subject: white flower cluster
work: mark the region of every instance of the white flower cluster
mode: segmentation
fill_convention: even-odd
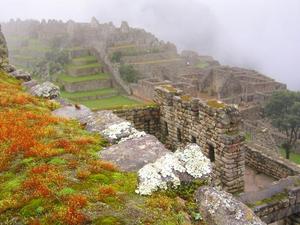
[[[187,148],[177,150],[175,153],[169,153],[157,160],[156,162],[145,165],[138,173],[139,179],[139,185],[135,193],[142,195],[149,195],[159,189],[167,189],[169,184],[176,188],[181,183],[180,179],[178,175],[181,174],[186,173],[194,178],[203,178],[211,173],[211,164],[209,160],[203,154],[199,146],[195,144],[191,144],[185,147]]]
[[[59,87],[48,81],[41,84],[35,85],[35,86],[31,88],[31,93],[36,96],[53,99],[54,98],[58,97],[60,94],[60,92]]]
[[[104,136],[108,138],[111,142],[124,142],[124,141],[145,136],[147,134],[144,132],[140,132],[134,128],[130,122],[123,122],[115,124],[114,124],[108,127],[108,128],[101,132]]]
[[[124,142],[128,140],[134,139],[146,136],[146,133],[143,131],[140,132],[140,131],[135,130],[134,133],[131,134],[127,137],[123,138],[118,142],[120,143]]]

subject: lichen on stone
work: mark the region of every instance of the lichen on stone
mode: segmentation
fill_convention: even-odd
[[[179,149],[174,153],[169,153],[157,160],[156,162],[145,165],[138,173],[139,179],[139,185],[135,193],[142,195],[150,195],[154,192],[160,189],[167,189],[168,187],[177,188],[181,183],[181,175],[185,174],[189,176],[193,179],[199,179],[207,177],[211,172],[211,164],[208,158],[203,155],[199,146],[195,144],[189,144],[183,149]]]

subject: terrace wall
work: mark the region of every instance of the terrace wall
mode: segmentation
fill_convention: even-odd
[[[118,116],[128,121],[132,122],[136,129],[141,130],[139,131],[144,131],[149,134],[153,135],[159,138],[160,136],[160,110],[158,106],[148,106],[150,107],[145,107],[130,109],[122,109],[112,111]]]

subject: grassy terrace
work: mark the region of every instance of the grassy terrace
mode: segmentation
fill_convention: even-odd
[[[166,63],[180,61],[183,59],[177,58],[173,58],[171,59],[156,60],[150,61],[144,61],[140,62],[128,63],[128,64],[132,65],[136,65],[151,64],[157,64]]]
[[[130,48],[134,48],[137,46],[133,44],[131,44],[129,45],[115,46],[109,48],[109,50],[117,50]]]
[[[203,69],[209,66],[209,64],[205,62],[200,62],[195,66],[198,68]]]
[[[98,96],[113,95],[118,93],[119,92],[115,89],[111,88],[104,88],[102,89],[90,91],[85,91],[72,93],[66,92],[61,92],[62,97],[67,98],[73,99],[85,97],[94,96]]]
[[[87,56],[85,57],[75,58],[72,60],[75,64],[77,63],[81,63],[85,64],[84,63],[88,64],[92,63],[94,63],[92,64],[97,63],[97,61],[96,57],[92,56]]]
[[[67,69],[77,70],[78,69],[95,68],[101,67],[101,64],[97,63],[93,63],[91,64],[81,65],[77,65],[71,64],[67,66]]]
[[[93,110],[114,109],[125,107],[141,106],[145,104],[145,103],[134,100],[129,98],[125,96],[117,95],[119,96],[115,96],[107,98],[96,100],[81,101],[80,103],[92,109]]]
[[[290,158],[289,160],[297,164],[300,164],[300,154],[298,153],[291,152],[290,154]],[[280,150],[280,154],[283,155],[281,156],[285,158],[286,156],[285,150],[281,148]]]
[[[71,83],[81,82],[95,80],[102,80],[110,78],[110,75],[106,73],[98,73],[100,74],[88,75],[77,77],[70,76],[65,74],[61,74],[57,76],[61,81]]]

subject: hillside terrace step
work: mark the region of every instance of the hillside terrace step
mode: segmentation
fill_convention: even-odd
[[[105,88],[112,88],[113,84],[113,83],[112,79],[108,78],[109,79],[100,79],[90,80],[78,82],[67,82],[63,83],[64,90],[68,92],[71,92],[90,91]]]
[[[82,76],[76,77],[64,74],[60,74],[58,75],[58,79],[62,84],[69,83],[78,83],[87,81],[104,80],[110,79],[112,77],[109,74],[105,73],[96,73],[98,74],[93,74]]]
[[[76,58],[72,59],[72,64],[76,65],[77,66],[84,66],[84,65],[97,63],[97,58],[93,56],[86,56],[84,57]]]
[[[61,92],[62,97],[70,99],[70,100],[79,102],[80,101],[93,100],[107,98],[112,97],[116,95],[119,95],[119,91],[117,89],[109,88],[105,88],[101,89],[92,91],[76,92],[72,93],[66,92],[65,91]]]
[[[155,64],[163,64],[165,63],[184,61],[180,58],[173,58],[171,59],[155,60],[147,61],[143,61],[131,63],[128,64],[132,65],[140,65]]]
[[[90,55],[90,51],[88,49],[80,48],[72,48],[74,49],[69,49],[69,53],[71,58],[76,58],[88,56]]]
[[[87,74],[91,74],[89,75],[96,74],[102,72],[102,65],[98,63],[92,63],[94,64],[79,65],[81,66],[71,65],[67,66],[67,68],[66,68],[69,75],[74,77],[85,76]]]

